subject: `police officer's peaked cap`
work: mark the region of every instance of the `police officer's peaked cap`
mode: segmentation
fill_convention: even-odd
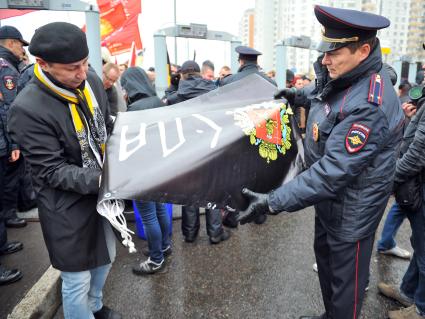
[[[7,25],[0,27],[0,39],[16,39],[23,43],[24,47],[25,46],[29,45],[29,43],[23,39],[22,35],[19,30],[12,26],[8,26]]]
[[[82,60],[88,56],[89,52],[85,33],[78,27],[72,24],[64,22],[54,22],[45,25],[37,29],[31,40],[29,47],[29,52],[34,56],[39,57],[48,62],[67,64]]]
[[[239,58],[243,60],[247,60],[256,61],[258,56],[258,55],[262,55],[262,53],[252,48],[245,46],[239,46],[235,48],[235,50],[238,54],[239,52]]]
[[[200,68],[198,64],[194,61],[193,60],[189,60],[185,62],[184,62],[180,69],[180,72],[183,73],[200,72]]]
[[[351,43],[369,39],[376,36],[377,30],[385,28],[390,25],[390,21],[385,17],[370,13],[353,10],[336,8],[316,5],[314,10],[317,18],[324,28],[322,36],[322,40],[318,46],[317,50],[323,52],[327,52],[335,50],[345,46]]]

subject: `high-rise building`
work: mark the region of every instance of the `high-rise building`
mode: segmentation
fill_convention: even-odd
[[[259,63],[266,72],[273,69],[275,65],[275,53],[274,46],[278,38],[278,33],[279,27],[278,23],[279,19],[279,7],[283,1],[277,0],[255,0],[255,27],[254,48],[263,53],[259,58]]]
[[[383,56],[385,62],[391,64],[395,61],[400,59],[407,54],[407,40],[409,28],[410,15],[411,13],[410,6],[411,0],[363,0],[361,10],[385,16],[391,21],[391,25],[387,28],[378,31],[378,37],[381,42],[381,48],[388,48],[391,52]]]
[[[410,7],[409,27],[408,31],[407,42],[407,55],[412,58],[412,62],[422,62],[422,64],[425,64],[425,51],[422,46],[425,41],[425,2],[422,0],[411,0]]]
[[[255,10],[253,9],[249,9],[245,11],[243,16],[239,24],[239,34],[241,39],[242,45],[248,46],[252,48],[254,48],[254,42],[255,24],[254,26],[255,20],[255,13],[254,15]]]
[[[255,26],[254,47],[264,53],[260,60],[265,70],[273,69],[275,65],[275,44],[292,36],[307,36],[317,43],[321,37],[321,27],[314,15],[314,5],[319,4],[348,9],[360,10],[382,15],[388,18],[391,22],[390,27],[379,31],[378,36],[381,42],[381,46],[390,50],[389,54],[384,55],[384,60],[391,64],[395,61],[402,59],[409,58],[414,62],[418,61],[425,62],[425,51],[421,48],[425,38],[425,0],[308,0],[296,1],[282,0],[255,0]],[[313,64],[317,58],[318,54],[315,50],[310,50],[287,47],[287,67],[298,73],[311,73]]]

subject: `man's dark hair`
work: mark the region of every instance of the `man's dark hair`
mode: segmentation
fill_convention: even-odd
[[[351,43],[346,46],[350,51],[352,54],[358,49],[365,44],[369,44],[371,51],[372,51],[375,46],[377,42],[376,37],[372,37],[374,38],[371,38],[363,40],[356,42]]]
[[[205,60],[202,64],[202,69],[204,69],[206,67],[212,70],[213,72],[215,69],[214,64],[209,60]]]

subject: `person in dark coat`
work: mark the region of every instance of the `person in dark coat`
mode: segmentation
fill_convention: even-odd
[[[226,77],[220,81],[220,86],[223,86],[241,79],[253,73],[255,73],[259,75],[274,85],[277,86],[276,82],[265,74],[265,73],[261,71],[257,61],[259,55],[263,54],[256,50],[249,47],[243,46],[239,46],[235,48],[235,52],[239,53],[239,62],[240,66],[237,73]]]
[[[180,70],[181,74],[181,79],[179,83],[178,90],[169,95],[167,100],[169,105],[179,103],[206,93],[217,88],[212,81],[201,78],[199,65],[195,61],[189,60],[184,62]],[[199,232],[200,225],[199,212],[199,208],[191,206],[182,206],[182,222],[181,226],[184,238],[186,242],[194,242],[196,239]],[[222,241],[226,240],[230,237],[230,233],[223,229],[220,209],[206,209],[206,223],[207,233],[210,239],[210,243],[217,244]]]
[[[382,90],[393,87],[388,72],[383,65],[379,41],[376,37],[377,30],[390,26],[389,20],[381,16],[363,12],[316,5],[314,10],[317,18],[325,30],[318,48],[323,54],[314,65],[317,78],[316,85],[310,96],[311,106],[306,130],[305,147],[306,170],[292,180],[267,194],[259,194],[244,188],[243,193],[250,203],[247,209],[240,214],[241,223],[251,222],[258,214],[296,211],[314,204],[316,210],[314,248],[325,311],[321,316],[304,316],[300,318],[324,318],[328,319],[359,318],[368,278],[375,233],[385,209],[392,190],[395,166],[401,140],[404,117],[395,89]]]
[[[7,227],[22,227],[26,226],[26,221],[17,217],[17,205],[19,189],[19,182],[25,171],[25,165],[18,146],[15,142],[11,140],[7,133],[7,113],[18,92],[18,82],[20,74],[19,68],[25,52],[23,47],[29,43],[22,39],[21,33],[15,28],[11,26],[3,26],[0,30],[0,77],[2,80],[0,83],[0,91],[1,95],[0,102],[0,115],[1,119],[0,128],[0,156],[5,165],[2,204],[3,208],[0,213],[5,221]]]
[[[29,45],[22,37],[21,33],[15,28],[11,26],[4,26],[0,28],[0,138],[0,255],[3,255],[16,252],[23,248],[23,243],[15,241],[7,241],[7,236],[6,225],[17,227],[26,225],[25,221],[16,217],[16,211],[11,211],[14,202],[16,208],[18,191],[16,178],[22,170],[22,158],[17,144],[12,140],[7,132],[8,120],[8,115],[12,102],[16,98],[19,73],[18,68],[25,52],[22,46]],[[17,269],[8,269],[0,264],[0,285],[12,283],[22,278],[22,273]]]
[[[103,74],[102,79],[104,88],[106,92],[108,98],[109,108],[109,112],[111,116],[116,116],[118,112],[118,94],[117,89],[114,84],[120,78],[120,73],[118,65],[111,63],[107,63],[103,65]]]
[[[144,70],[138,67],[129,67],[122,75],[120,81],[121,85],[124,90],[124,96],[127,102],[127,111],[134,111],[148,109],[166,105],[157,97],[157,96],[155,91],[148,76]]]
[[[169,92],[167,96],[167,104],[170,105],[185,101],[206,93],[212,90],[216,89],[215,84],[211,81],[202,78],[200,74],[200,69],[198,64],[194,61],[189,60],[185,62],[182,66],[180,70],[181,78],[178,84],[177,91]]]
[[[122,318],[119,314],[102,304],[102,290],[115,256],[115,238],[109,222],[98,213],[96,207],[105,146],[108,132],[113,125],[108,112],[108,101],[101,79],[94,73],[88,71],[88,48],[85,33],[74,25],[62,22],[53,22],[37,29],[30,43],[29,52],[36,57],[33,77],[16,98],[10,110],[9,132],[13,140],[18,142],[26,159],[30,164],[39,213],[40,223],[52,266],[61,271],[63,308],[65,318]]]

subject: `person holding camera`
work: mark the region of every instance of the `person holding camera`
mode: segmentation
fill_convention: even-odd
[[[425,91],[424,87],[417,87],[409,92],[409,95],[414,98],[413,103],[404,104],[404,108],[412,114],[417,114],[411,120],[404,133],[401,151],[403,155],[397,162],[394,183],[394,187],[398,204],[409,220],[412,230],[411,243],[413,250],[413,254],[408,268],[403,277],[401,284],[399,288],[394,286],[379,282],[378,287],[381,293],[388,297],[396,300],[407,307],[399,310],[389,312],[389,319],[421,319],[425,318],[425,204],[425,195],[423,190],[424,184],[423,172],[425,165]],[[407,197],[401,198],[403,190],[408,192]]]

